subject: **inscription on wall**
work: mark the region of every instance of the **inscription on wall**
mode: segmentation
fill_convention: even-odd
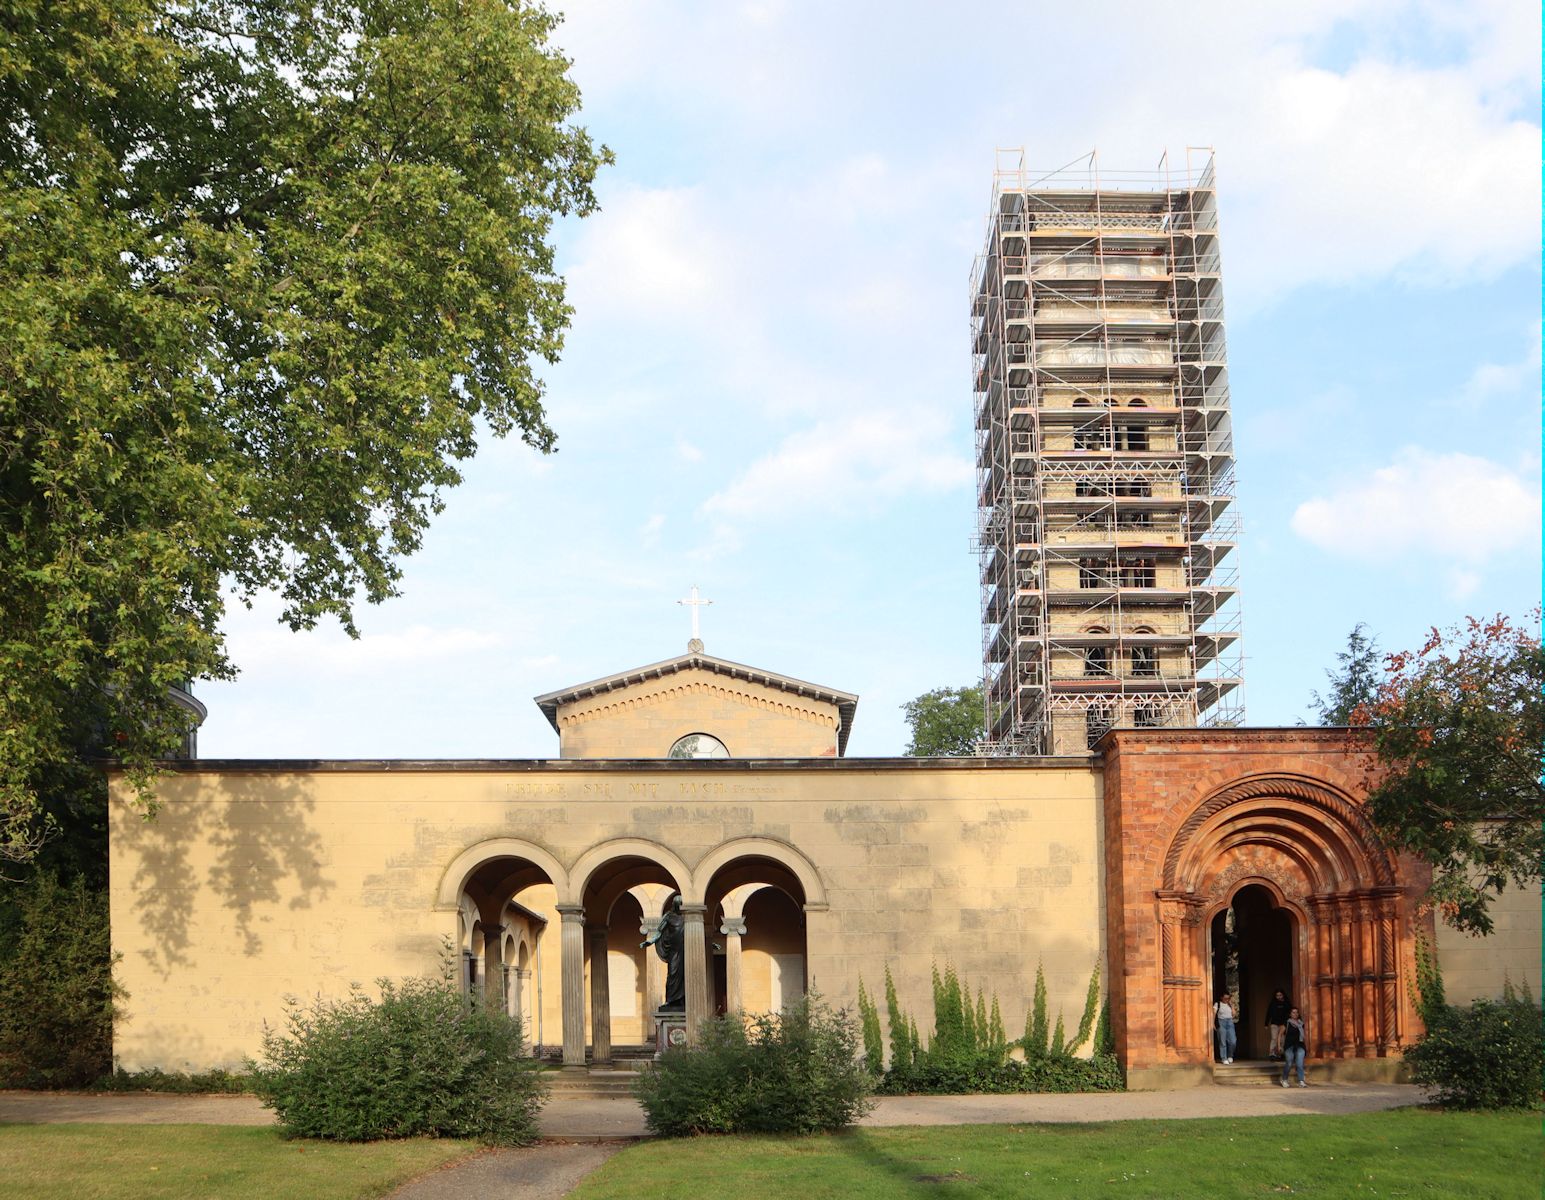
[[[618,780],[515,780],[504,783],[505,795],[520,798],[689,800],[741,797],[771,797],[783,794],[784,789],[775,784],[708,780],[623,781]]]

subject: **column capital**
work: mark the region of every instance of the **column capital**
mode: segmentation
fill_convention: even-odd
[[[702,903],[689,904],[684,903],[680,906],[680,910],[684,918],[695,918],[701,922],[707,912],[707,905]]]
[[[586,931],[589,937],[593,940],[605,940],[608,936],[609,931],[608,926],[587,924]]]
[[[742,936],[747,932],[746,920],[743,916],[733,917],[726,916],[720,926],[720,933],[727,936]]]
[[[659,930],[663,921],[662,917],[642,917],[640,927],[640,933],[646,936],[654,933]]]
[[[580,904],[560,904],[555,907],[561,916],[564,923],[583,923],[586,911],[585,906]]]

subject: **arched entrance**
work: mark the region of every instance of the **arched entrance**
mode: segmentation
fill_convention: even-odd
[[[532,1009],[530,996],[541,991],[539,967],[544,934],[551,920],[544,910],[566,883],[566,875],[560,864],[544,849],[517,839],[497,837],[468,848],[454,860],[441,879],[435,907],[455,911],[459,977],[464,991],[481,993],[484,1001],[522,1018],[524,1041],[539,1044],[541,1037],[541,1012]]]
[[[644,1006],[650,1002],[646,952],[640,948],[640,934],[646,925],[645,903],[654,897],[686,892],[691,873],[671,850],[641,839],[619,839],[588,850],[572,868],[572,885],[579,903],[563,910],[565,922],[580,924],[587,951],[590,1047],[590,1060],[598,1065],[612,1063],[614,1043],[637,1044],[651,1020],[646,1019]],[[705,974],[702,908],[684,905],[686,951],[687,1009],[689,1036],[695,1036],[695,1023],[708,1013],[706,989],[692,985]],[[566,1043],[564,1065],[583,1064],[583,1051],[574,1062]]]
[[[1170,840],[1158,891],[1161,1044],[1173,1061],[1205,1063],[1212,1057],[1211,1001],[1226,986],[1240,996],[1239,1028],[1242,1042],[1236,1057],[1264,1057],[1264,1005],[1278,986],[1306,1013],[1311,1058],[1373,1058],[1399,1051],[1408,1025],[1400,975],[1400,947],[1406,939],[1393,865],[1360,810],[1347,797],[1317,780],[1269,775],[1240,781],[1213,793],[1193,809]]]
[[[808,984],[808,954],[805,911],[808,901],[807,880],[820,887],[812,866],[793,849],[765,841],[726,845],[699,865],[699,877],[710,867],[704,893],[710,913],[718,914],[718,932],[722,936],[723,968],[719,978],[719,1011],[776,1012],[805,995]]]
[[[1281,989],[1290,1000],[1298,996],[1298,922],[1293,910],[1282,905],[1270,887],[1256,882],[1242,884],[1209,922],[1210,993],[1214,998],[1226,992],[1235,998],[1238,1039],[1235,1055],[1239,1060],[1268,1059],[1270,1035],[1264,1022],[1267,1006],[1275,991]]]

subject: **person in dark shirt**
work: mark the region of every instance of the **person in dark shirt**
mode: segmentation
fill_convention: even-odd
[[[1306,1039],[1305,1024],[1297,1007],[1290,1007],[1284,1028],[1283,1063],[1281,1079],[1281,1086],[1285,1088],[1289,1087],[1289,1070],[1296,1068],[1298,1087],[1306,1087],[1305,1075]]]
[[[1267,1006],[1265,1016],[1265,1023],[1270,1032],[1270,1044],[1269,1057],[1275,1059],[1282,1058],[1283,1036],[1284,1027],[1288,1017],[1290,1006],[1283,990],[1278,988]]]

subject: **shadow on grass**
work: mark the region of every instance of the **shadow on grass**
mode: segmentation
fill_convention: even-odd
[[[954,1183],[969,1184],[980,1182],[970,1173],[948,1170],[931,1170],[914,1158],[886,1151],[877,1140],[862,1130],[853,1129],[832,1136],[832,1143],[847,1157],[876,1173],[884,1176],[887,1181],[884,1194],[889,1197],[939,1197],[941,1185]]]

